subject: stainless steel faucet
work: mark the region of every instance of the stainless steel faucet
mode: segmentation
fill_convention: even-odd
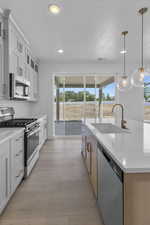
[[[114,106],[113,104],[112,110],[112,114],[114,112],[114,108],[117,106],[120,106],[122,110],[122,115],[121,124],[121,128],[126,129],[127,129],[126,125],[127,123],[128,122],[124,120],[124,108],[122,104],[115,104]]]

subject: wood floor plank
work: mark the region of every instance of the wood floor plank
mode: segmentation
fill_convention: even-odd
[[[6,209],[0,219],[0,225],[102,225],[102,224],[93,194],[88,179],[87,173],[82,160],[80,152],[81,139],[62,138],[49,141],[45,144],[40,154],[40,158],[30,177],[26,181],[22,183],[9,203]]]

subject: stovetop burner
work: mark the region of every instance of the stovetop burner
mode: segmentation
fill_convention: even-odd
[[[17,119],[13,119],[5,121],[0,122],[0,127],[25,127],[30,124],[36,121],[38,119],[32,118],[15,118]]]

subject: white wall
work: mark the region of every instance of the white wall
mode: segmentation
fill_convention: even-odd
[[[117,71],[118,73],[122,70],[120,65],[110,64],[76,64],[54,64],[42,63],[40,66],[40,71],[39,69],[40,76],[39,87],[40,93],[39,102],[34,104],[31,106],[31,110],[33,115],[46,114],[48,115],[48,129],[49,136],[50,138],[53,134],[53,83],[52,76],[53,74],[64,73],[98,73],[104,75],[115,75]],[[118,102],[124,104],[125,106],[125,116],[127,119],[131,119],[142,120],[143,118],[143,89],[135,88],[134,88],[127,93],[118,92],[117,95]]]
[[[132,89],[125,93],[123,92],[118,92],[118,101],[124,105],[125,111],[125,115],[127,119],[143,120],[144,118],[144,90],[143,88],[139,88],[133,87]]]

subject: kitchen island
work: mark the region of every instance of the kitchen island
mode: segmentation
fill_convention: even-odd
[[[149,211],[150,205],[150,144],[148,135],[148,131],[150,124],[144,124],[143,122],[133,121],[128,121],[128,129],[126,132],[118,133],[105,133],[101,132],[95,127],[92,124],[88,123],[83,127],[82,146],[82,153],[89,175],[93,188],[105,225],[146,225],[150,224],[150,215]]]

